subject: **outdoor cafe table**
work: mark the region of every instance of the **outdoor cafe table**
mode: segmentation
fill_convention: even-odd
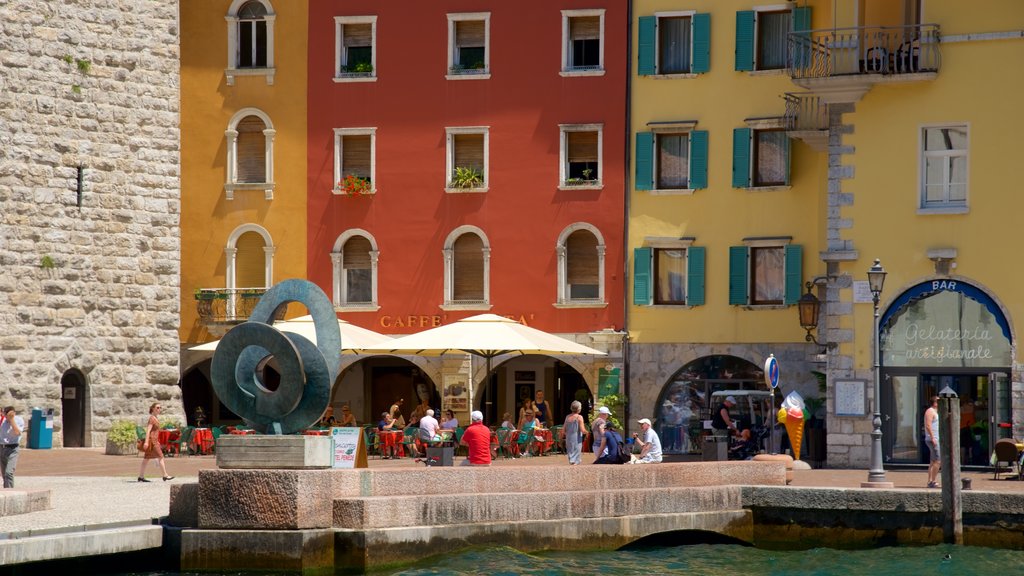
[[[234,428],[229,431],[229,434],[236,435],[248,435],[257,434],[256,430],[248,429],[240,429]]]
[[[405,433],[401,430],[380,430],[376,432],[380,440],[380,447],[382,455],[390,448],[394,448],[397,456],[404,457],[404,449],[402,443]]]
[[[330,436],[330,428],[315,428],[313,429],[302,430],[302,435]]]
[[[543,439],[535,442],[538,450],[538,455],[543,456],[546,451],[550,450],[553,443],[553,435],[551,429],[532,429],[533,436],[542,438]]]
[[[177,429],[160,429],[158,432],[158,441],[161,446],[163,451],[166,454],[174,450],[170,447],[170,443],[179,439],[181,432]]]
[[[190,444],[195,452],[199,454],[209,454],[212,450],[214,443],[212,432],[210,428],[195,428]]]

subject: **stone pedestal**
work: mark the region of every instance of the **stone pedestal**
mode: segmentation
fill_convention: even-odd
[[[301,435],[223,435],[218,438],[216,447],[217,467],[224,469],[326,469],[332,466],[331,438],[327,436]]]

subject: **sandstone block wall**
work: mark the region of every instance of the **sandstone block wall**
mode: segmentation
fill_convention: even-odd
[[[12,403],[27,414],[31,406],[54,408],[54,444],[61,445],[61,376],[71,368],[86,376],[85,444],[101,445],[110,422],[124,418],[140,422],[151,401],[165,402],[165,413],[181,415],[178,363],[180,237],[179,124],[179,50],[178,5],[174,0],[53,2],[45,0],[11,0],[0,2],[0,339],[0,404]]]

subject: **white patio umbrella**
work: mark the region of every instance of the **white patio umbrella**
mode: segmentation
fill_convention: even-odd
[[[492,358],[506,354],[585,355],[606,355],[603,352],[519,323],[513,320],[493,314],[481,314],[411,335],[400,337],[379,345],[363,348],[361,352],[385,352],[402,355],[440,355],[453,352],[467,353],[485,358],[487,363],[485,379],[490,375]],[[469,384],[470,407],[472,408],[473,392],[473,382],[471,377]]]
[[[338,319],[339,329],[341,334],[342,348],[342,353],[356,353],[361,349],[374,346],[383,345],[392,338],[352,324],[342,319]],[[274,327],[281,331],[299,334],[310,340],[313,344],[317,344],[314,322],[311,315],[306,315],[294,319],[274,322]],[[214,351],[220,341],[218,340],[189,348],[194,351]]]

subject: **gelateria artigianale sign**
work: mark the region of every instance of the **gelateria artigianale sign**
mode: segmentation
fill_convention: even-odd
[[[905,355],[906,360],[921,360],[928,359],[940,364],[947,360],[981,360],[994,358],[991,348],[984,343],[991,341],[993,337],[987,328],[979,327],[964,330],[949,328],[944,329],[931,325],[923,327],[913,323],[907,326],[904,337],[906,346]],[[963,348],[964,341],[971,343],[970,347]]]

